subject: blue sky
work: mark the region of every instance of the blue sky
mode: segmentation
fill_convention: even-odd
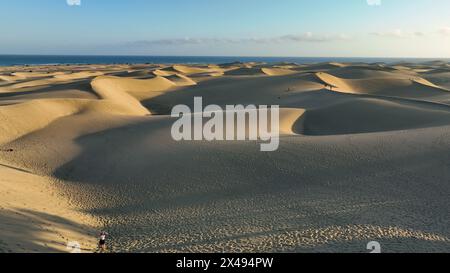
[[[76,0],[1,0],[0,19],[0,54],[78,54],[163,55],[286,56],[387,57],[450,57],[450,1],[446,0],[82,0],[78,6]]]

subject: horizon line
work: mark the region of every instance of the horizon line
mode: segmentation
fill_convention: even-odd
[[[23,54],[7,54],[0,53],[0,56],[56,56],[79,57],[88,57],[92,56],[99,57],[182,57],[205,58],[244,58],[346,58],[363,59],[367,58],[376,59],[450,59],[450,57],[418,57],[404,56],[400,57],[392,56],[382,56],[384,57],[376,56],[268,56],[246,55],[156,55],[134,54],[126,55],[128,54],[33,54],[29,53]]]

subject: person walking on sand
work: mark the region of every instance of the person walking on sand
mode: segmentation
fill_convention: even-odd
[[[97,247],[99,247],[99,251],[101,252],[106,251],[106,239],[108,235],[108,233],[104,231],[103,230],[100,234],[99,246]]]

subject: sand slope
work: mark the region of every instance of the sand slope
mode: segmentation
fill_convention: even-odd
[[[303,134],[326,135],[349,134],[390,131],[433,127],[445,125],[449,124],[450,120],[449,109],[447,107],[439,109],[418,104],[399,101],[389,101],[372,98],[355,99],[307,111],[303,123]]]
[[[95,248],[95,233],[96,219],[75,210],[73,205],[69,204],[65,198],[61,196],[52,180],[32,174],[27,171],[8,166],[0,163],[0,196],[1,200],[0,209],[0,253],[9,252],[35,253],[50,252],[69,252],[73,250],[68,245],[78,242],[80,246],[80,250],[84,252],[92,252]]]

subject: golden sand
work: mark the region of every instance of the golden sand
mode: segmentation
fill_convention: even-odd
[[[120,65],[0,67],[0,252],[67,252],[66,243],[76,241],[81,243],[83,251],[94,251],[97,231],[109,230],[111,251],[164,252],[267,252],[366,252],[367,241],[378,240],[386,251],[424,252],[450,251],[449,206],[450,183],[450,68],[446,63],[393,65],[334,63],[304,65],[286,64],[233,63],[225,65]],[[169,135],[174,120],[170,115],[172,107],[179,104],[192,105],[194,96],[202,96],[205,103],[222,106],[232,104],[280,105],[280,149],[272,153],[261,153],[254,142],[174,142]]]

